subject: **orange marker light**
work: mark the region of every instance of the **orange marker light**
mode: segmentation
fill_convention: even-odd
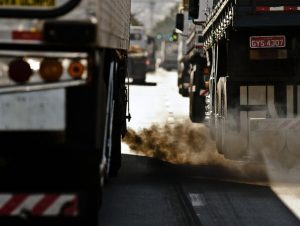
[[[75,61],[71,62],[68,68],[68,72],[71,77],[77,79],[82,78],[82,76],[84,72],[85,68],[83,64],[79,61]]]
[[[56,59],[44,59],[41,63],[39,71],[40,74],[43,79],[48,82],[53,82],[59,80],[60,77],[62,76],[63,70],[62,64]]]
[[[31,68],[30,67],[29,63],[28,63],[22,59],[15,59],[9,63],[9,67],[8,74],[10,78],[11,79],[16,82],[19,83],[23,83],[27,82],[33,73]]]
[[[210,88],[210,82],[209,81],[205,81],[205,88],[208,89]]]

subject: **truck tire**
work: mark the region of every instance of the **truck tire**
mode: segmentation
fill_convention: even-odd
[[[113,115],[113,121],[112,142],[110,163],[109,166],[110,166],[109,171],[109,177],[114,177],[118,175],[119,170],[121,166],[121,134],[120,105],[120,89],[118,89],[118,96],[115,100],[115,105]]]
[[[217,150],[227,158],[232,159],[240,159],[246,154],[245,150],[247,147],[245,139],[247,139],[246,135],[241,134],[238,128],[234,128],[234,124],[236,124],[236,118],[233,118],[235,114],[231,114],[231,109],[228,109],[227,102],[228,101],[227,90],[228,83],[226,77],[220,77],[218,81],[217,90],[217,117],[215,122],[216,126],[215,135]]]
[[[114,105],[113,127],[112,146],[111,161],[109,171],[109,177],[117,176],[121,166],[122,155],[121,154],[121,138],[124,137],[127,131],[127,122],[126,124],[127,116],[127,100],[128,102],[127,89],[125,83],[126,78],[127,74],[127,62],[125,57],[119,61],[119,65],[116,72],[115,80],[115,84],[114,91],[115,89],[114,100],[115,104]]]
[[[107,136],[104,142],[106,142],[105,146],[106,148],[107,167],[106,172],[106,179],[113,177],[118,175],[118,172],[121,166],[121,144],[122,122],[122,107],[123,89],[122,85],[125,83],[125,79],[124,70],[120,70],[119,61],[122,66],[122,62],[117,60],[113,58],[113,71],[112,76],[113,84],[108,85],[108,93],[109,93],[107,102],[109,106],[113,106],[108,110],[109,114],[107,115],[108,119],[108,125],[106,129]]]
[[[204,83],[202,70],[199,64],[196,64],[196,69],[189,80],[190,84],[189,96],[190,100],[190,118],[192,122],[197,123],[201,123],[204,121],[205,117],[205,113],[206,109],[205,110],[206,102],[206,97],[200,95],[200,90],[205,88],[204,87]]]
[[[227,100],[225,83],[225,79],[226,78],[222,77],[218,79],[217,92],[217,118],[215,122],[216,124],[215,139],[216,137],[216,145],[219,152],[223,154],[226,153],[225,134],[225,130],[224,132],[225,126],[225,119],[227,112]]]
[[[118,122],[114,122],[113,128],[112,145],[111,155],[109,173],[108,177],[113,177],[117,176],[121,166],[121,138],[120,127],[118,124]]]
[[[205,118],[205,96],[199,96],[199,94],[197,93],[192,93],[190,99],[190,118],[192,122],[197,123],[203,123]]]

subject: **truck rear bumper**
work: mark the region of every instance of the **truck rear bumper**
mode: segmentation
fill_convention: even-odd
[[[17,194],[10,193],[5,194],[1,193],[0,196],[0,213],[1,217],[19,217],[23,218],[32,217],[56,217],[54,216],[76,217],[78,214],[78,199],[77,195],[73,194],[37,194],[15,193]]]

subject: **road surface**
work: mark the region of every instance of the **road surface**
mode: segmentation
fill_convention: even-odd
[[[147,83],[142,85],[130,84],[130,110],[133,118],[128,124],[130,130],[122,145],[123,152],[122,161],[122,166],[119,176],[108,181],[105,188],[102,208],[99,215],[101,226],[125,225],[132,226],[147,225],[151,226],[162,225],[252,225],[300,225],[300,190],[298,180],[299,165],[294,165],[288,168],[274,164],[239,161],[231,161],[216,152],[214,141],[210,139],[207,128],[203,125],[190,123],[188,119],[188,99],[178,95],[176,71],[168,72],[158,68],[156,73],[147,75]]]

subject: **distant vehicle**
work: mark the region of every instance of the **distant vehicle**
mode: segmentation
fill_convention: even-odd
[[[161,43],[161,60],[160,67],[161,67],[167,70],[177,70],[178,60],[178,46],[177,42],[167,40],[163,40]]]
[[[128,69],[129,75],[133,80],[133,82],[140,83],[144,83],[146,78],[147,66],[148,59],[147,44],[147,37],[145,32],[145,28],[142,26],[131,26],[130,29],[130,44],[128,58]]]
[[[178,56],[179,67],[178,68],[178,88],[181,95],[185,97],[189,97],[190,101],[190,106],[189,112],[190,118],[192,122],[202,122],[205,118],[205,105],[207,91],[207,87],[205,87],[204,74],[206,75],[205,78],[207,78],[208,72],[206,64],[206,60],[203,49],[203,40],[202,31],[203,27],[198,24],[194,24],[194,22],[190,19],[188,9],[188,2],[183,2],[183,6],[180,11],[176,16],[176,28],[179,34],[178,43],[179,43],[178,48],[179,53]],[[202,92],[199,96],[200,90],[205,90],[206,92]],[[204,12],[201,12],[201,16]]]
[[[147,72],[154,72],[156,69],[156,45],[155,38],[151,36],[147,36],[147,59],[146,63],[147,67]]]

